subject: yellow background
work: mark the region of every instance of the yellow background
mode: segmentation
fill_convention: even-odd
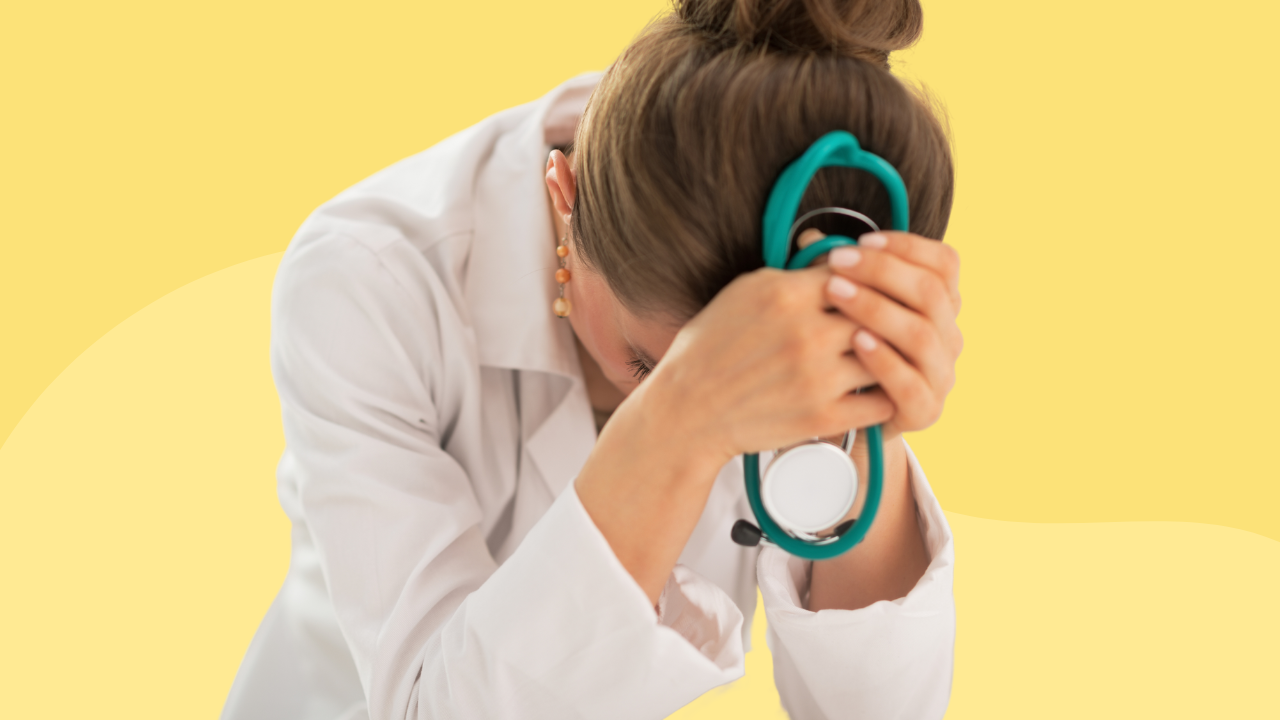
[[[349,184],[499,109],[535,98],[568,76],[606,65],[662,3],[436,4],[360,3],[29,3],[0,11],[0,441],[0,695],[14,717],[215,717],[248,641],[285,573],[288,525],[274,498],[273,468],[283,442],[266,358],[268,290],[279,252],[308,211]],[[1276,433],[1280,234],[1275,228],[1280,109],[1273,87],[1280,58],[1272,37],[1280,14],[1270,2],[1083,2],[1068,5],[1003,1],[926,4],[926,39],[897,61],[902,76],[924,80],[947,107],[956,144],[959,194],[948,240],[962,251],[966,350],[943,422],[912,439],[957,534],[959,635],[951,717],[1280,717],[1274,682],[1280,675],[1280,493]],[[746,679],[683,710],[682,719],[777,716],[760,624]]]

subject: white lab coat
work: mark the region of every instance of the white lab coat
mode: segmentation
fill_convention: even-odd
[[[553,317],[555,246],[542,174],[549,147],[569,140],[598,74],[571,80],[537,101],[498,114],[344,191],[307,219],[286,252],[273,289],[271,359],[282,408],[286,449],[278,467],[279,498],[293,524],[291,565],[286,581],[251,644],[223,711],[226,720],[366,718],[662,718],[711,689],[740,677],[758,585],[764,601],[778,689],[792,718],[938,718],[949,698],[955,628],[951,532],[914,456],[909,464],[931,565],[907,597],[857,610],[805,610],[809,565],[773,548],[742,548],[729,540],[733,521],[749,516],[739,460],[724,467],[656,612],[583,510],[572,484],[597,435],[568,323]]]

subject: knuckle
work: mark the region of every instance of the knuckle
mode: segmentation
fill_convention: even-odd
[[[936,349],[937,338],[931,325],[926,321],[918,317],[913,317],[907,332],[907,338],[912,348],[919,352],[928,352]]]
[[[931,404],[929,412],[926,417],[927,422],[925,426],[926,427],[936,424],[941,417],[943,407],[941,403],[936,401]]]
[[[880,423],[884,423],[894,418],[897,413],[897,408],[895,403],[885,395],[875,406],[871,415],[874,422]]]
[[[863,273],[869,277],[878,278],[884,276],[891,266],[887,261],[887,251],[865,250],[862,253],[862,260],[855,269],[861,267]]]
[[[944,390],[947,394],[955,387],[957,379],[954,367],[949,365],[945,371],[943,379],[944,385]]]
[[[925,392],[924,396],[921,400],[921,419],[924,424],[922,427],[927,427],[937,422],[941,415],[942,405],[937,396],[930,392]]]
[[[942,258],[943,269],[950,277],[958,274],[960,267],[960,256],[957,250],[952,246],[946,244],[942,244],[943,251]]]
[[[863,298],[854,297],[862,301],[856,307],[858,317],[866,320],[867,324],[881,327],[891,319],[891,309],[887,300],[879,296],[874,296],[870,293],[859,293]]]
[[[941,280],[931,273],[924,273],[918,282],[917,291],[925,308],[939,309],[945,306],[949,299],[948,294]]]
[[[911,382],[901,389],[900,394],[903,404],[910,408],[913,414],[927,414],[930,410],[933,400],[932,395],[924,385],[918,382]]]
[[[905,430],[915,431],[922,430],[928,427],[932,424],[926,415],[920,411],[915,409],[902,415],[901,424]]]

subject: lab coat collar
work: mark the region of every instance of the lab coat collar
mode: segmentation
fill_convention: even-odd
[[[475,181],[473,232],[465,288],[481,365],[548,372],[580,380],[581,372],[569,323],[553,315],[550,307],[558,293],[553,271],[559,266],[543,173],[549,146],[572,139],[578,118],[602,74],[592,73],[570,79],[537,101],[509,112],[519,120],[497,138]]]
[[[524,117],[499,135],[477,176],[474,194],[473,231],[465,289],[481,365],[547,373],[562,379],[551,383],[553,395],[547,416],[525,418],[526,447],[553,498],[559,495],[582,467],[594,444],[596,434],[570,324],[554,315],[550,307],[558,293],[553,271],[559,266],[543,173],[549,146],[571,140],[583,108],[601,75],[593,74],[574,78],[528,106],[511,111],[514,117]]]

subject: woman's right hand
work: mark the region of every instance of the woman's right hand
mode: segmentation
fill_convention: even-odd
[[[853,427],[864,427],[886,421],[893,415],[893,404],[878,387],[854,396],[853,390],[874,384],[874,380],[853,355],[851,342],[857,326],[846,317],[833,311],[825,298],[825,288],[832,274],[824,265],[800,271],[764,269],[742,275],[727,286],[681,330],[642,388],[647,412],[671,418],[667,421],[726,462],[735,455],[780,448],[806,438],[838,435]]]

